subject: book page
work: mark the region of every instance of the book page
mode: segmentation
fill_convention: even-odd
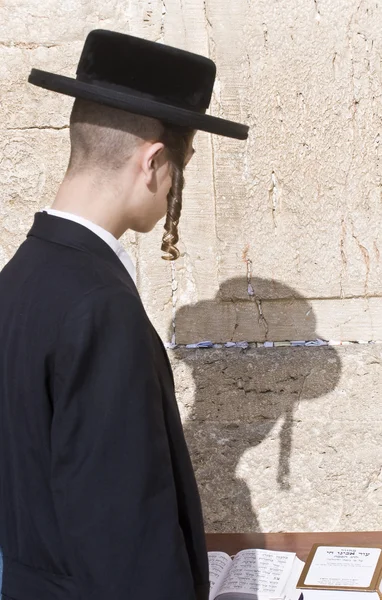
[[[292,569],[293,562],[295,557],[295,553],[270,551],[259,549],[245,550],[238,553],[233,560],[232,565],[216,597],[218,600],[223,594],[240,593],[253,594],[255,598],[282,598],[285,585]]]
[[[284,590],[285,600],[299,600],[302,593],[301,589],[297,590],[297,584],[303,569],[305,563],[296,556],[293,563],[291,572],[285,587]]]
[[[209,569],[210,591],[209,600],[214,600],[218,592],[224,578],[227,574],[230,567],[232,563],[232,559],[225,553],[221,552],[208,552]]]
[[[377,564],[381,554],[381,549],[377,548],[347,547],[319,546],[316,551],[304,582],[305,585],[332,587],[332,586],[345,587],[366,587],[370,586]]]

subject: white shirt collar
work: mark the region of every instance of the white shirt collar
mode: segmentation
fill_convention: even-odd
[[[108,231],[93,222],[74,214],[67,212],[49,208],[43,210],[53,216],[67,219],[77,223],[87,228],[100,237],[103,241],[109,245],[121,261],[135,283],[136,283],[136,269],[129,255],[120,242]]]

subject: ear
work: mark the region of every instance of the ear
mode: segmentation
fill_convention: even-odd
[[[148,144],[143,153],[141,164],[141,167],[146,179],[146,184],[149,185],[151,184],[155,176],[155,172],[160,164],[160,159],[163,159],[164,144],[160,142],[156,142]]]

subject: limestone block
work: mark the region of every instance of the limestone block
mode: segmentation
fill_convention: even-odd
[[[69,156],[69,141],[68,130],[61,131],[53,128],[41,129],[37,127],[32,129],[1,130],[0,153],[0,269],[6,264],[23,241],[32,224],[34,213],[51,205],[65,173]],[[133,232],[127,232],[121,240],[136,264],[137,258],[137,248],[136,237]]]
[[[309,430],[301,424],[297,424],[294,435],[296,456],[295,463],[291,471],[290,488],[271,494],[266,488],[266,482],[271,473],[261,469],[259,478],[249,486],[252,494],[253,509],[258,508],[258,517],[264,532],[273,529],[288,531],[358,530],[377,529],[381,514],[382,502],[375,503],[370,489],[381,460],[381,423],[359,423],[351,426],[341,421],[315,428],[311,426]],[[250,453],[242,461],[254,467],[260,456]],[[248,476],[248,470],[241,464],[237,471],[243,476]],[[257,490],[262,490],[258,497],[254,496]],[[263,452],[268,453],[265,446]],[[369,493],[365,495],[365,488]]]
[[[215,295],[218,290],[218,267],[217,242],[214,231],[215,211],[211,198],[213,194],[212,177],[212,165],[211,144],[208,134],[200,133],[194,141],[195,154],[185,172],[186,186],[184,191],[183,206],[180,227],[180,239],[179,248],[182,255],[175,265],[179,291],[176,309],[178,310],[183,306],[205,300]]]
[[[137,249],[139,259],[137,263],[137,273],[138,287],[140,292],[141,298],[149,317],[156,328],[163,341],[171,341],[172,335],[172,323],[174,312],[174,304],[176,300],[177,288],[176,281],[173,277],[173,268],[171,263],[162,259],[161,243],[164,230],[162,220],[150,234],[137,235],[138,244]]]
[[[69,143],[67,131],[57,131],[53,130],[13,131],[2,130],[0,141],[0,233],[1,256],[2,260],[1,267],[9,260],[24,239],[32,223],[34,213],[51,204],[53,200],[67,165],[69,147]]]
[[[379,56],[380,36],[374,25],[381,15],[374,2],[318,3],[319,9],[314,3],[283,1],[270,6],[268,1],[248,3],[243,0],[227,5],[216,0],[208,0],[208,11],[214,55],[217,61],[220,87],[219,102],[215,99],[214,110],[247,121],[252,127],[247,145],[218,138],[214,139],[217,228],[221,257],[219,274],[221,282],[247,270],[242,257],[252,260],[252,272],[256,277],[288,281],[303,297],[318,298],[378,293],[380,283],[380,233],[378,225],[381,218],[379,142],[378,134],[381,90]]]
[[[21,2],[17,0],[9,0],[0,6],[0,39],[2,43],[12,45],[15,41],[29,44],[48,45],[64,42],[82,41],[90,30],[97,28],[111,29],[117,31],[128,32],[130,13],[135,3],[129,1],[121,3],[117,0],[95,0],[91,2],[71,0],[60,2],[56,0],[47,0],[43,4],[38,0],[29,0]]]
[[[178,47],[207,56],[209,53],[209,46],[208,23],[206,16],[206,3],[202,2],[194,2],[190,0],[180,2],[177,0],[166,0],[163,10],[163,27],[164,41],[169,44]]]
[[[75,77],[76,69],[82,48],[83,42],[76,42],[50,47],[33,45],[27,46],[20,46],[0,47],[0,79],[2,90],[2,101],[0,105],[0,122],[6,129],[49,128],[64,128],[68,126],[71,107],[73,102],[73,98],[45,90],[32,85],[27,81],[31,68],[36,68],[65,75],[71,77]]]
[[[127,5],[128,21],[128,28],[127,33],[155,41],[163,41],[165,32],[165,25],[167,13],[166,4],[165,0],[130,0]]]
[[[175,316],[176,330],[176,340],[178,344],[196,343],[203,340],[210,340],[216,343],[235,342],[244,340],[250,342],[308,340],[320,339],[341,341],[346,340],[380,340],[382,332],[382,298],[319,299],[307,300],[300,296],[291,288],[280,282],[253,277],[249,285],[247,278],[233,278],[223,283],[214,297],[185,305],[178,309]],[[247,300],[240,299],[243,294],[247,294]],[[248,288],[254,295],[248,296]],[[279,300],[271,299],[280,296]]]
[[[196,350],[177,349],[170,352],[185,430],[202,497],[207,531],[307,531],[375,529],[379,527],[382,507],[381,446],[381,419],[378,403],[382,381],[382,350],[380,345],[339,348],[290,348],[237,350]]]

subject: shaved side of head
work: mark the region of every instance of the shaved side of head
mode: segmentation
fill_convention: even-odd
[[[157,141],[161,138],[164,128],[160,121],[147,117],[133,114],[123,110],[80,99],[75,99],[70,119],[70,130],[71,152],[67,174],[70,178],[84,171],[89,172],[94,171],[105,174],[109,171],[115,171],[121,169],[131,157],[138,146],[144,141]]]

